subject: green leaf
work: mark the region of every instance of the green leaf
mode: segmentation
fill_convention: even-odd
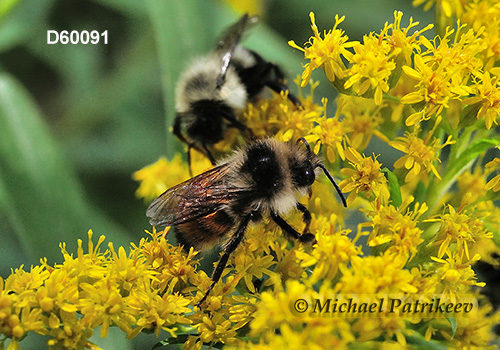
[[[43,20],[48,16],[48,12],[55,1],[56,0],[24,0],[22,1],[4,1],[4,4],[0,3],[0,7],[6,6],[4,16],[0,16],[0,52],[22,45],[25,41],[41,41],[45,44],[46,36],[46,32],[41,30]]]
[[[21,0],[0,0],[0,18],[1,18],[10,12],[20,1]]]
[[[163,1],[149,0],[147,3],[157,43],[159,60],[162,71],[161,75],[163,86],[163,96],[166,108],[166,125],[168,129],[172,126],[175,114],[175,86],[179,76],[191,58],[208,51],[211,46],[213,36],[210,32],[222,21],[214,13],[213,8],[204,1],[190,0],[175,0]],[[169,132],[166,139],[167,155],[169,156],[182,149],[180,144]]]
[[[402,199],[400,187],[397,176],[387,168],[383,168],[382,171],[385,175],[388,181],[389,190],[391,203],[397,208],[398,207],[402,204]]]
[[[449,348],[445,345],[444,345],[437,341],[433,340],[428,341],[424,339],[423,335],[422,335],[415,332],[411,335],[407,335],[406,337],[408,344],[412,345],[412,348],[420,350],[445,350]]]
[[[107,336],[105,338],[101,338],[100,334],[102,326],[95,329],[93,336],[89,339],[91,343],[96,344],[100,349],[111,350],[131,350],[133,347],[132,342],[126,338],[126,336],[120,328],[116,326],[109,328]]]
[[[451,317],[447,317],[448,322],[449,321],[451,328],[452,332],[451,337],[451,339],[453,339],[456,333],[458,326],[456,319],[457,318]]]
[[[487,150],[491,148],[495,147],[500,144],[500,140],[490,139],[483,139],[472,143],[468,148],[464,151],[455,159],[451,161],[447,168],[446,173],[444,178],[443,176],[443,181],[454,179],[458,175],[467,167],[470,162],[474,160],[480,155]]]
[[[438,201],[449,189],[455,181],[457,176],[461,174],[465,169],[471,165],[474,160],[484,152],[489,149],[497,146],[500,142],[499,140],[491,139],[481,139],[469,145],[464,151],[457,155],[455,159],[451,159],[446,169],[446,172],[441,181],[436,181],[436,186],[430,189],[427,194],[427,198],[426,202],[430,209],[424,214],[424,218],[431,214],[434,207]]]
[[[175,337],[171,337],[160,341],[155,344],[151,349],[152,350],[159,349],[166,346],[176,344],[184,344],[188,339],[189,334],[182,334]]]
[[[420,180],[414,192],[414,203],[413,201],[412,206],[416,203],[422,203],[425,201],[425,197],[426,191],[427,189],[425,184],[421,181]]]
[[[129,239],[124,232],[106,219],[99,211],[92,207],[83,194],[71,167],[65,159],[59,146],[55,143],[36,106],[20,84],[4,72],[0,78],[0,215],[5,216],[8,229],[0,231],[0,240],[5,234],[16,238],[22,252],[17,252],[19,263],[27,266],[38,263],[41,257],[47,257],[49,262],[61,260],[59,242],[67,242],[68,251],[75,251],[77,238],[82,238],[85,242],[88,229],[93,229],[96,236],[104,234],[117,245],[128,244]]]
[[[482,106],[482,102],[480,102],[475,104],[467,106],[462,112],[460,117],[460,121],[458,125],[459,128],[466,128],[471,126],[478,121],[477,116],[477,115],[479,111]]]

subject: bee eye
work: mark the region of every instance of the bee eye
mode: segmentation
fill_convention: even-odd
[[[314,170],[311,163],[308,161],[301,164],[297,164],[291,167],[292,173],[293,182],[299,187],[310,186],[314,183],[315,179],[315,175]]]

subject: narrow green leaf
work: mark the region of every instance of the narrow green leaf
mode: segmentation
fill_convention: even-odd
[[[408,344],[411,344],[413,349],[414,348],[420,350],[445,350],[449,348],[445,345],[444,345],[437,341],[434,340],[426,341],[422,335],[415,332],[411,335],[407,335],[406,337]]]
[[[168,129],[172,126],[175,113],[175,86],[180,74],[192,58],[206,52],[212,45],[213,34],[209,32],[222,20],[214,15],[214,10],[208,5],[209,1],[187,0],[176,0],[162,1],[150,0],[147,2],[157,44],[159,60],[162,71],[163,95],[166,111],[166,125]],[[175,139],[172,134],[167,133],[166,144],[168,156],[181,149],[181,145]]]
[[[456,319],[457,318],[451,317],[447,317],[448,322],[449,321],[451,328],[452,333],[451,335],[451,339],[453,339],[456,333],[458,326]]]
[[[471,126],[476,122],[478,121],[477,116],[477,115],[479,111],[482,106],[482,102],[467,106],[462,112],[460,117],[460,121],[458,125],[459,128],[466,128]]]
[[[184,344],[188,339],[189,334],[181,334],[174,338],[173,337],[162,340],[156,343],[151,349],[152,350],[159,349],[166,346],[176,344]]]
[[[438,201],[449,189],[460,174],[479,156],[484,152],[489,149],[497,146],[500,142],[499,140],[491,139],[482,139],[474,142],[470,145],[454,159],[451,159],[446,169],[446,172],[441,181],[436,181],[437,185],[431,188],[427,193],[427,197],[426,202],[430,209],[425,213],[423,218],[425,218],[433,212],[434,207]]]
[[[0,0],[0,18],[1,18],[7,14],[18,4],[20,0]]]
[[[46,40],[46,32],[41,30],[43,21],[47,16],[55,0],[25,0],[21,1],[5,1],[5,11],[7,11],[2,17],[0,14],[0,52],[5,51],[17,46],[22,45],[27,41],[42,41]],[[1,2],[0,7],[2,7]]]
[[[490,139],[483,139],[472,143],[470,146],[455,159],[451,161],[447,168],[445,177],[448,179],[452,179],[462,172],[470,162],[487,150],[491,148],[495,147],[500,144],[500,140]]]
[[[383,168],[382,171],[385,175],[388,181],[389,190],[391,203],[397,208],[398,207],[402,204],[402,197],[399,183],[396,175],[387,168]]]
[[[427,189],[425,184],[421,181],[417,184],[417,186],[414,192],[414,202],[411,204],[413,205],[416,203],[423,203],[425,200],[425,196]]]
[[[117,245],[126,245],[129,240],[126,234],[102,216],[98,210],[93,208],[85,198],[71,168],[63,156],[62,151],[54,141],[31,98],[15,80],[6,74],[0,74],[0,190],[1,196],[0,213],[6,217],[11,230],[0,232],[0,239],[5,235],[15,235],[28,259],[19,261],[27,266],[38,263],[41,257],[47,257],[50,262],[61,260],[59,241],[67,242],[68,250],[75,251],[77,238],[82,238],[85,242],[88,229],[93,229],[96,235],[104,234]]]

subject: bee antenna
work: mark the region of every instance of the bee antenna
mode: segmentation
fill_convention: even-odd
[[[347,207],[347,203],[345,198],[340,188],[332,176],[323,164],[321,164],[321,163],[316,166],[319,167],[320,167],[328,178],[332,183],[336,189],[341,199],[344,206],[345,207]]]
[[[309,153],[311,153],[312,152],[309,144],[304,137],[300,137],[297,141],[297,143],[302,142],[305,146]]]

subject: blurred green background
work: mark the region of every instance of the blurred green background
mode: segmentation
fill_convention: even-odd
[[[175,80],[190,58],[210,49],[220,31],[239,16],[225,1],[197,0],[0,0],[0,276],[7,277],[11,269],[24,265],[25,270],[45,256],[50,264],[62,261],[58,242],[67,242],[69,252],[76,252],[76,239],[83,239],[85,245],[88,230],[92,228],[95,236],[103,234],[116,246],[137,242],[150,227],[144,211],[148,205],[135,197],[136,184],[131,177],[133,172],[165,155],[169,156],[183,148],[168,131],[173,116]],[[302,53],[286,45],[289,39],[301,45],[311,36],[309,12],[315,11],[318,28],[328,31],[334,23],[334,14],[347,15],[341,26],[352,40],[361,40],[364,33],[380,31],[386,21],[392,22],[394,9],[404,11],[402,27],[406,26],[411,16],[423,26],[434,21],[432,11],[424,13],[421,8],[413,8],[409,0],[384,0],[378,1],[344,0],[330,1],[271,0],[260,2],[262,22],[243,43],[268,59],[281,65],[291,81],[302,72]],[[108,31],[108,44],[47,45],[47,30]],[[157,341],[154,336],[141,336],[132,342],[125,341],[122,332],[111,332],[106,340],[94,340],[106,349],[148,349]],[[46,348],[44,339],[29,336],[21,344],[24,349]],[[324,80],[315,95],[318,100],[324,95],[333,101],[332,90]],[[321,71],[312,77],[321,80]]]

